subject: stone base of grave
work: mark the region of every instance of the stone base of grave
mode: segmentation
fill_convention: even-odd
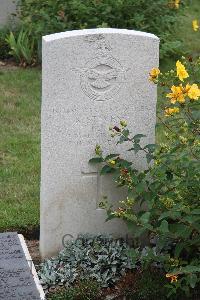
[[[44,300],[45,296],[44,292],[38,278],[37,273],[30,255],[23,236],[14,232],[9,233],[0,233],[0,299],[13,300]]]

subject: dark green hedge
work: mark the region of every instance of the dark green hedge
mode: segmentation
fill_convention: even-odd
[[[182,0],[178,8],[175,7],[174,0],[56,0],[45,0],[41,1],[37,0],[21,0],[21,3],[18,8],[18,13],[22,23],[25,27],[29,29],[31,34],[40,44],[41,36],[52,33],[68,30],[87,28],[104,27],[123,28],[139,30],[153,33],[160,37],[161,41],[161,57],[165,57],[177,52],[177,51],[180,46],[180,42],[176,40],[173,34],[174,27],[182,10],[184,0]]]
[[[10,49],[8,45],[5,40],[7,35],[9,34],[9,29],[7,28],[1,28],[0,31],[0,60],[8,59],[10,56],[9,51]]]

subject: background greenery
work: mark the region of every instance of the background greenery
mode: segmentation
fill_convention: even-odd
[[[0,230],[12,228],[21,228],[39,225],[39,192],[40,170],[40,110],[41,88],[41,72],[38,68],[26,69],[19,68],[9,69],[2,68],[0,71],[0,133],[1,137],[0,142],[0,218]],[[192,55],[196,55],[200,54],[200,32],[193,32],[191,24],[192,20],[199,17],[200,11],[199,0],[191,0],[185,16],[179,18],[174,29],[174,36],[183,40],[183,49]],[[169,58],[161,61],[161,67],[166,69],[175,64],[174,58]],[[160,98],[159,103],[163,100]],[[39,1],[44,3],[47,1]],[[7,50],[3,53],[7,54]],[[3,47],[0,47],[1,52]],[[30,3],[34,2],[30,0]]]
[[[174,34],[174,28],[178,19],[183,12],[183,8],[188,2],[188,0],[181,0],[179,7],[175,6],[174,1],[162,0],[103,0],[52,0],[40,1],[30,0],[22,0],[18,8],[18,13],[22,26],[29,30],[30,35],[36,40],[39,53],[41,46],[41,36],[52,33],[68,30],[102,27],[123,28],[139,30],[154,33],[161,39],[160,54],[161,58],[168,57],[173,54],[181,53],[181,41]]]

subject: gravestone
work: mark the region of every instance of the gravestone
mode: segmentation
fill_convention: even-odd
[[[156,114],[156,87],[148,80],[150,69],[158,65],[159,47],[159,39],[154,35],[137,31],[116,29],[89,29],[54,34],[43,37],[42,115],[41,152],[41,222],[40,247],[42,258],[55,254],[62,246],[62,238],[66,233],[76,237],[78,233],[111,233],[115,235],[124,235],[127,230],[125,225],[119,220],[105,222],[106,212],[98,207],[103,198],[107,197],[108,201],[114,204],[123,199],[125,195],[123,190],[117,189],[109,176],[98,176],[97,166],[88,164],[89,159],[94,156],[95,144],[101,144],[106,153],[123,153],[127,158],[127,153],[122,145],[116,149],[115,144],[108,131],[109,126],[119,124],[120,120],[126,120],[133,134],[142,133],[147,135],[145,143],[154,143]],[[143,156],[131,157],[136,168],[144,168],[146,164]]]
[[[16,14],[17,6],[17,5],[19,1],[18,0],[12,1],[14,0],[0,0],[0,28],[2,28],[7,25],[11,23],[12,24],[14,20],[14,25],[17,20],[15,15],[15,19],[13,15],[14,14]]]
[[[23,237],[19,237],[17,233],[1,233],[0,236],[0,300],[39,300],[44,299],[44,293],[39,283],[33,263],[30,258],[27,260],[26,256],[28,252]]]

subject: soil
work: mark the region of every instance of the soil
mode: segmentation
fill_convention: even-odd
[[[40,264],[41,263],[41,259],[39,251],[39,241],[37,240],[26,240],[26,243],[29,250],[29,252],[33,261],[36,266]]]
[[[29,68],[36,68],[41,69],[41,65],[39,64],[34,64],[31,66],[21,65],[17,64],[11,57],[10,59],[2,60],[0,60],[0,71],[7,70],[15,70],[19,68],[24,68],[22,69]]]
[[[27,228],[20,228],[22,229],[16,228],[8,228],[4,229],[4,228],[0,230],[0,232],[17,232],[18,234],[22,234],[26,240],[39,240],[39,233],[40,231],[39,226],[32,226],[31,228],[31,226]]]
[[[6,60],[1,61],[0,59],[0,70],[6,70],[4,69],[8,70],[6,69],[13,70],[18,68],[18,67],[16,63],[10,59],[8,59]]]

